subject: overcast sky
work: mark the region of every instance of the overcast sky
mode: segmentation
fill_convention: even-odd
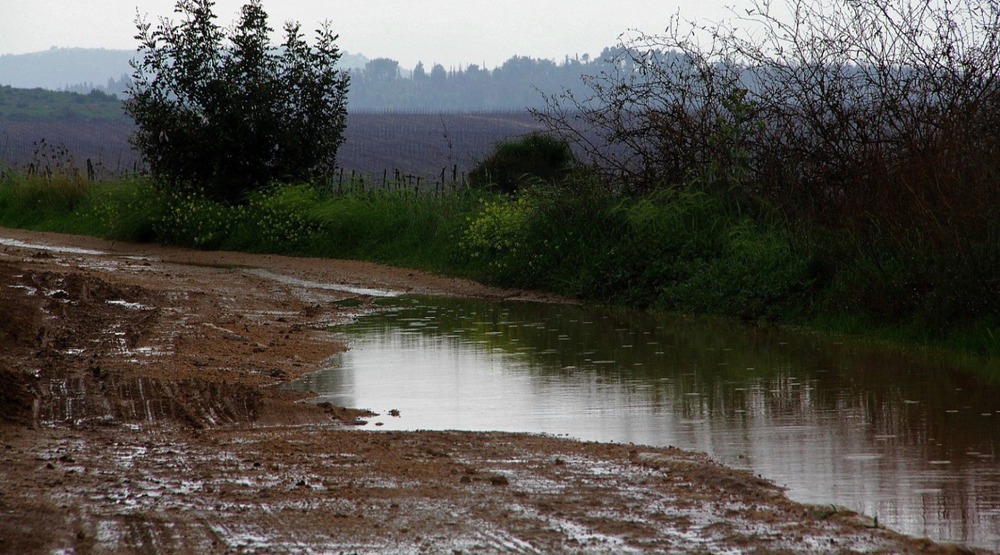
[[[679,14],[684,19],[717,20],[726,16],[725,8],[741,0],[325,0],[263,0],[273,28],[280,29],[285,20],[298,20],[306,30],[313,30],[320,21],[331,20],[341,50],[370,57],[388,57],[400,61],[402,68],[411,68],[419,61],[454,67],[475,63],[492,68],[514,55],[561,60],[564,55],[598,54],[603,47],[616,45],[619,35],[635,29],[654,34],[664,31],[672,15]],[[35,52],[55,47],[94,47],[132,50],[136,47],[134,21],[137,11],[153,20],[164,15],[173,17],[174,0],[0,0],[0,54]],[[214,9],[221,25],[233,23],[244,0],[218,0]]]

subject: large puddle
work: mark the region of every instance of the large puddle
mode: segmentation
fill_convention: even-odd
[[[840,345],[819,338],[702,319],[656,317],[638,312],[526,303],[497,303],[447,299],[401,298],[382,302],[393,307],[336,329],[350,338],[351,349],[330,362],[332,367],[304,378],[297,386],[321,393],[319,400],[381,412],[368,426],[395,430],[446,429],[539,432],[582,439],[679,447],[702,451],[731,466],[748,468],[789,488],[790,498],[807,503],[833,503],[877,517],[879,522],[909,534],[1000,550],[1000,386],[989,386],[942,365]]]

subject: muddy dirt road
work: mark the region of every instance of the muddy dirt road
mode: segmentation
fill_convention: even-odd
[[[0,553],[111,552],[407,553],[840,552],[944,553],[969,551],[906,537],[874,526],[870,519],[831,507],[808,507],[790,502],[777,487],[748,473],[721,467],[700,455],[671,449],[575,442],[551,437],[495,433],[361,431],[349,423],[395,417],[309,403],[273,386],[319,368],[324,359],[346,348],[326,329],[369,305],[364,288],[497,298],[533,296],[374,264],[192,251],[0,229]]]

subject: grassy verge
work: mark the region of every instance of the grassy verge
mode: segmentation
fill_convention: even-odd
[[[397,192],[353,192],[331,196],[308,186],[284,186],[254,195],[243,204],[227,205],[199,197],[162,191],[141,180],[91,184],[71,174],[44,178],[6,174],[0,181],[0,225],[196,247],[368,260],[470,277],[494,284],[547,290],[591,301],[683,312],[721,315],[752,321],[774,321],[913,344],[938,346],[996,360],[1000,355],[1000,230],[941,252],[915,241],[902,241],[790,223],[759,207],[749,210],[718,195],[694,190],[672,190],[633,199],[591,192],[582,183],[574,190],[538,187],[514,197],[481,192],[439,196]]]
[[[288,185],[253,194],[241,204],[226,204],[189,193],[164,191],[145,179],[92,183],[72,173],[45,177],[8,173],[0,175],[0,226],[75,233],[135,242],[152,242],[211,250],[218,249],[338,258],[355,258],[437,271],[468,273],[473,271],[463,264],[458,243],[468,220],[479,208],[481,195],[472,193],[437,196],[401,191],[368,192],[360,188],[332,196],[307,185]]]

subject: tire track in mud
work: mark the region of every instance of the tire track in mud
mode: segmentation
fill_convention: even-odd
[[[152,360],[172,350],[167,338],[157,337],[156,328],[162,318],[161,310],[147,305],[163,301],[147,291],[137,287],[119,288],[99,279],[53,272],[20,274],[5,265],[0,271],[7,285],[2,301],[4,314],[32,314],[38,317],[19,320],[5,318],[8,339],[15,343],[13,350],[31,353],[25,362],[34,367],[0,373],[6,393],[2,407],[7,418],[18,421],[33,420],[36,426],[81,426],[174,421],[197,427],[253,422],[258,418],[261,393],[259,388],[242,384],[195,379],[171,380],[131,375],[129,366],[154,364]]]

